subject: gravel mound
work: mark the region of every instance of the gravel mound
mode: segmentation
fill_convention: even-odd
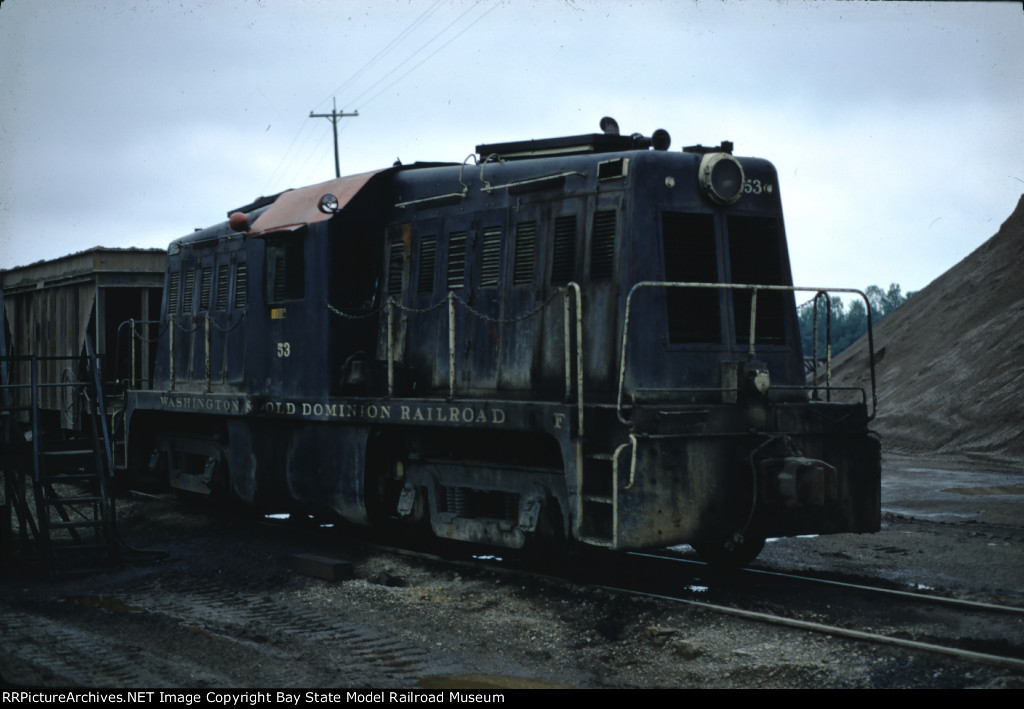
[[[882,436],[885,455],[922,456],[956,465],[969,464],[1024,472],[1024,283],[1019,272],[1024,261],[1024,195],[1014,211],[993,237],[902,305],[875,328],[874,341],[877,371],[878,413],[874,426]],[[870,386],[866,371],[868,344],[866,336],[835,358],[833,382],[841,386]]]

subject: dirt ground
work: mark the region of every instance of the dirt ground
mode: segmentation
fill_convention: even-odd
[[[493,688],[550,687],[602,688],[877,687],[1023,687],[1024,676],[996,668],[730,618],[703,609],[632,598],[591,586],[505,575],[484,567],[450,568],[338,541],[312,543],[244,522],[151,500],[122,501],[120,526],[128,544],[153,553],[125,552],[130,562],[121,570],[57,582],[0,582],[0,676],[17,686],[266,688],[270,687]],[[769,543],[755,567],[880,578],[908,586],[1024,607],[1024,488],[1014,473],[945,471],[916,461],[898,460],[886,464],[884,491],[885,523],[881,534],[789,539]],[[294,572],[288,558],[297,551],[349,559],[353,576],[331,582]]]

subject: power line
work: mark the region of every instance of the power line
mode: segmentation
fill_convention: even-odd
[[[355,103],[362,97],[377,90],[367,101],[373,101],[447,47],[500,5],[492,4],[463,28],[404,72],[381,88],[386,81],[467,18],[467,16],[482,3],[478,0],[468,8],[380,77],[372,81],[351,103]],[[441,0],[436,0],[431,5],[338,87],[332,100],[336,102],[336,94],[363,78],[370,68],[378,64],[384,57],[391,56],[394,50],[417,31],[422,29],[424,24],[442,4]],[[331,120],[334,134],[336,176],[340,176],[340,161],[338,143],[338,121],[343,117],[358,116],[358,111],[352,114],[338,113],[335,106],[331,113],[316,114],[311,112],[309,117],[323,117]],[[273,172],[275,176],[289,158],[304,129],[300,128]],[[326,98],[317,105],[322,105]]]
[[[386,55],[407,36],[420,26],[429,16],[435,12],[441,3],[441,0],[436,1],[377,53],[331,93],[332,97],[337,95],[347,88]],[[325,97],[318,106],[327,101]]]
[[[412,52],[390,70],[375,81],[356,97],[353,102],[357,101],[371,91],[375,89],[389,77],[408,63],[461,21],[480,4],[478,0],[451,22]],[[490,11],[488,10],[454,37],[450,39],[407,72],[372,97],[377,96],[419,66],[424,62],[449,44]],[[494,9],[495,5],[490,8]]]
[[[374,100],[390,88],[410,74],[465,33],[492,11],[499,5],[493,5],[456,34],[403,74],[365,101],[364,104]],[[434,37],[378,81],[359,96],[363,96],[378,85],[385,78],[398,69],[418,53],[465,16],[470,11],[468,10]],[[475,4],[470,10],[477,6]]]
[[[355,72],[333,92],[335,96],[359,78],[366,71],[383,57],[402,40],[421,25],[430,15],[434,13],[441,4],[441,0],[435,0],[435,2],[423,12],[367,62]],[[270,177],[267,186],[263,191],[268,191],[274,183],[274,179],[278,173],[290,159],[292,152],[304,131],[304,127],[299,127],[294,136],[288,148],[279,160]],[[308,162],[312,151],[303,162],[302,167]],[[318,103],[317,108],[326,102],[326,97]],[[316,147],[318,147],[321,141],[317,140]]]

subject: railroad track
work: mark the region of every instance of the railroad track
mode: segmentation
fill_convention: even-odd
[[[543,636],[540,648],[528,641],[520,647],[520,660],[550,651],[550,663],[570,652],[576,667],[603,667],[595,686],[653,686],[625,679],[630,661],[645,667],[654,660],[679,676],[670,686],[703,686],[706,680],[740,686],[831,686],[829,663],[855,662],[865,686],[921,686],[937,671],[967,685],[1018,681],[1024,672],[1024,609],[881,587],[869,579],[853,583],[762,570],[746,571],[726,580],[712,576],[706,565],[671,554],[616,555],[572,568],[544,566],[526,560],[443,556],[344,538],[315,524],[241,523],[235,518],[212,520],[208,529],[199,514],[180,516],[183,540],[167,563],[179,571],[124,573],[125,578],[97,579],[89,591],[48,590],[49,601],[9,592],[0,634],[18,648],[11,654],[19,663],[45,668],[63,683],[110,686],[164,683],[183,673],[199,684],[270,683],[413,685],[436,672],[427,652],[466,633],[499,638],[498,644],[482,643],[480,660],[487,665],[492,646],[502,655],[520,627]],[[357,571],[366,575],[393,565],[412,571],[418,580],[406,590],[372,591],[366,587],[290,581],[281,552],[332,549],[355,559],[375,557],[374,564]],[[406,625],[399,617],[376,623],[374,597],[400,603],[403,616],[440,601],[466,618],[466,625]],[[228,544],[234,576],[219,573],[217,557],[203,558]],[[511,589],[525,600],[513,623],[501,589]],[[366,617],[339,613],[341,596],[365,607]],[[144,648],[142,637],[157,637],[163,648],[157,653]],[[149,505],[145,516],[161,517],[161,509]],[[696,646],[697,658],[682,653],[682,646]],[[607,618],[626,625],[599,629]],[[390,562],[388,554],[403,555],[408,561]]]
[[[574,579],[612,592],[657,599],[743,619],[874,644],[939,655],[1020,672],[1024,671],[1024,608],[887,587],[869,578],[858,583],[763,569],[746,569],[724,576],[714,573],[706,563],[684,558],[669,550],[664,553],[634,553],[613,555],[603,563],[614,570],[595,573],[590,568],[576,568]],[[524,573],[557,581],[565,580],[567,568],[559,564],[555,572],[532,561],[496,563],[493,556],[482,564],[476,558],[459,560],[422,551],[365,541],[377,549],[450,565],[484,568],[501,573]],[[794,605],[798,597],[806,600],[803,607]]]
[[[870,579],[854,582],[762,569],[745,569],[725,577],[714,574],[706,564],[680,556],[677,552],[616,554],[593,565],[611,567],[610,573],[595,573],[589,562],[571,567],[558,563],[554,570],[530,560],[520,563],[507,561],[515,555],[504,553],[506,561],[496,563],[492,555],[484,563],[464,552],[461,559],[374,541],[355,531],[361,542],[377,549],[449,565],[483,568],[502,573],[525,573],[563,581],[569,568],[578,580],[619,593],[656,598],[738,618],[920,652],[937,654],[1016,671],[1024,671],[1024,608],[887,587],[888,582]],[[323,531],[314,525],[292,525],[285,521],[267,520],[262,524],[323,541]],[[803,598],[803,607],[794,605]]]
[[[859,583],[760,569],[745,569],[725,577],[714,574],[706,564],[668,552],[619,554],[611,564],[616,570],[596,575],[586,568],[574,578],[612,592],[657,599],[743,619],[864,642],[951,657],[1019,672],[1024,671],[1024,608],[885,587],[866,579]],[[555,580],[565,580],[565,566],[553,572],[527,561],[523,563],[500,563],[491,558],[482,566],[498,573],[525,573]],[[392,546],[374,544],[376,548],[445,564],[481,568],[479,560],[458,560]]]
[[[985,664],[1024,672],[1024,608],[883,587],[869,582],[856,583],[760,569],[745,569],[724,578],[713,574],[706,564],[669,554],[629,554],[629,559],[651,568],[630,568],[630,584],[606,584],[608,589],[658,598],[736,617],[840,637],[954,657],[965,661]],[[682,582],[673,590],[665,578],[674,578]]]

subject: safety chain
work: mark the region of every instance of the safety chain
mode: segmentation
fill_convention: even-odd
[[[818,295],[816,294],[815,296],[802,303],[797,305],[797,309],[798,311],[803,308],[810,305],[817,299]]]
[[[461,297],[453,292],[454,299],[462,304],[471,314],[484,320],[490,322],[497,324],[513,324],[524,321],[536,315],[542,310],[561,293],[563,289],[559,289],[550,294],[547,298],[531,311],[519,317],[505,319],[495,318],[477,310]]]
[[[438,302],[432,305],[422,308],[415,308],[411,306],[406,306],[391,297],[390,302],[393,302],[398,309],[407,312],[420,314],[429,312],[438,309],[447,303],[447,299]]]
[[[161,328],[156,337],[152,338],[145,337],[137,328],[135,319],[130,319],[129,322],[132,336],[140,342],[147,342],[150,344],[155,344],[168,330],[170,321],[162,328]],[[155,321],[145,321],[148,323],[157,322]]]
[[[462,297],[452,291],[451,296],[465,307],[470,314],[489,322],[497,324],[513,324],[524,321],[536,315],[565,290],[560,288],[552,293],[531,311],[515,318],[502,319],[491,316],[478,310]],[[392,303],[400,310],[404,312],[422,314],[441,308],[447,304],[447,298],[429,306],[420,308],[405,305],[391,298],[387,301]],[[343,318],[354,320],[365,319],[379,314],[387,308],[386,304],[364,314],[356,315],[345,313],[328,303],[327,308],[333,313]]]
[[[214,328],[221,332],[228,333],[240,326],[245,319],[248,311],[242,311],[242,315],[234,324],[227,327],[221,327],[216,321],[211,318],[210,321]]]
[[[170,318],[169,321],[173,327],[177,328],[180,331],[187,333],[195,333],[199,329],[199,325],[196,323],[190,328],[186,327],[180,323],[176,322],[173,318]]]
[[[179,331],[190,334],[198,331],[207,318],[201,318],[195,318],[191,327],[186,327],[174,318],[170,318],[167,325],[161,330],[156,339],[148,339],[151,343],[155,342],[166,333],[168,327],[172,325]],[[243,311],[241,317],[232,325],[225,327],[222,326],[211,317],[209,320],[214,329],[224,333],[228,333],[239,327],[245,319],[247,315],[247,311]],[[135,332],[134,320],[132,325],[133,333]],[[139,339],[143,339],[141,335],[135,334]]]
[[[802,303],[797,306],[798,311],[804,307],[812,305],[819,297],[824,296],[828,297],[828,293],[823,290],[817,292],[814,296]]]
[[[373,309],[363,314],[355,315],[345,313],[328,303],[326,306],[329,311],[342,318],[353,320],[362,320],[377,315],[383,311],[385,306],[381,306]]]

